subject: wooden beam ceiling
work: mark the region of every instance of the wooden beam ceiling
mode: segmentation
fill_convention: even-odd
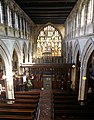
[[[50,22],[54,24],[64,24],[65,21],[68,16],[73,8],[77,1],[78,0],[15,0],[15,1],[22,9],[33,21],[36,24],[47,24],[45,23]]]

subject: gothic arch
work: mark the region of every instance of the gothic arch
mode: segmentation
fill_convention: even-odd
[[[5,68],[5,74],[6,78],[5,82],[6,86],[6,98],[7,98],[10,99],[8,98],[13,99],[14,97],[13,84],[12,70],[11,56],[8,50],[6,45],[4,44],[5,43],[0,40],[0,54],[4,62]],[[11,88],[11,92],[10,89],[9,88]]]
[[[7,66],[11,64],[10,59],[10,54],[8,50],[6,45],[5,45],[3,41],[0,40],[0,53],[3,59],[5,64],[5,68],[9,67]]]
[[[79,51],[79,54],[82,54],[80,52],[80,48],[79,41],[77,39],[76,42],[74,44],[73,56],[73,60],[75,64],[76,63],[77,55]]]
[[[13,46],[12,54],[11,55],[11,59],[13,54],[14,48],[16,51],[19,63],[22,61],[20,61],[21,59],[21,47],[19,42],[17,41],[16,41]]]
[[[56,26],[49,22],[49,23],[46,24],[41,27],[38,31],[37,35],[35,36],[37,36],[36,39],[36,41],[41,30],[44,30],[42,29],[49,25],[53,26],[59,33],[61,37],[61,39],[63,39],[62,35],[60,31]]]
[[[36,54],[35,59],[36,57],[36,62],[41,62],[48,63],[55,62],[59,63],[63,60],[61,60],[62,50],[62,36],[60,32],[57,28],[52,25],[48,23],[49,24],[44,25],[39,32],[38,38],[37,39],[36,50]]]
[[[92,39],[93,38],[89,38],[86,43],[83,50],[81,57],[81,70],[80,81],[80,85],[79,98],[80,100],[84,100],[85,98],[85,87],[86,81],[84,80],[83,79],[84,76],[86,76],[87,66],[88,61],[90,56],[92,53],[94,49],[94,43]]]
[[[90,40],[89,38],[85,45],[82,53],[81,60],[83,66],[85,70],[85,74],[86,72],[87,63],[89,59],[89,58],[92,53],[94,49],[94,43],[92,39],[91,37]]]
[[[81,52],[80,54],[80,47],[79,42],[77,39],[74,43],[74,45],[73,49],[74,47],[73,52],[73,64],[74,62],[76,66],[75,67],[74,69],[73,67],[73,73],[74,77],[72,78],[74,78],[73,83],[74,81],[75,90],[77,93],[77,95],[79,91],[79,87],[80,75],[80,63],[79,65],[80,61],[79,57],[80,59],[80,56]]]

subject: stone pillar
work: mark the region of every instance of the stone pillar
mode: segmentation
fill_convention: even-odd
[[[6,87],[6,98],[9,99],[14,99],[14,91],[13,80],[12,71],[12,67],[10,66],[6,68],[6,79],[5,83]]]
[[[72,80],[71,87],[74,91],[75,89],[75,85],[76,73],[76,67],[73,67],[71,70],[71,82]]]
[[[84,100],[85,98],[85,91],[86,77],[86,73],[85,62],[82,66],[81,64],[80,72],[80,76],[79,89],[78,99],[80,100]]]
[[[28,52],[26,48],[25,55],[25,63],[28,63]]]
[[[21,50],[21,54],[20,59],[18,65],[18,69],[17,67],[18,71],[18,74],[20,75],[24,74],[22,73],[24,72],[22,66],[21,68],[23,61],[23,50]]]

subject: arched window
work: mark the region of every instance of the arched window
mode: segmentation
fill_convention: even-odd
[[[76,23],[75,18],[74,16],[72,23],[73,29],[74,32],[75,30],[75,21]]]
[[[18,23],[18,16],[16,12],[15,13],[15,28],[18,29],[19,28]]]
[[[59,32],[56,28],[51,25],[49,25],[45,27],[40,31],[37,41],[37,57],[40,58],[45,54],[45,55],[49,54],[49,56],[61,56],[61,42],[62,42],[60,33]]]
[[[12,27],[12,11],[9,6],[7,6],[7,10],[8,20],[8,26]]]
[[[91,23],[93,18],[93,0],[90,0],[88,4],[87,17],[87,24]]]
[[[77,12],[76,21],[76,28],[80,27],[79,26],[79,14]]]
[[[0,23],[3,23],[3,7],[1,3],[1,0],[0,2]]]
[[[85,23],[85,5],[84,5],[81,12],[81,27],[83,27]]]

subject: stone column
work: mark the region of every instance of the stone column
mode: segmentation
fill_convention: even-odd
[[[71,80],[72,82],[71,87],[74,91],[75,89],[75,85],[76,73],[76,67],[73,67],[71,70]]]
[[[5,83],[6,87],[6,98],[9,99],[14,99],[14,90],[13,81],[12,70],[12,66],[7,67],[9,66],[7,66],[6,71],[6,79]]]

